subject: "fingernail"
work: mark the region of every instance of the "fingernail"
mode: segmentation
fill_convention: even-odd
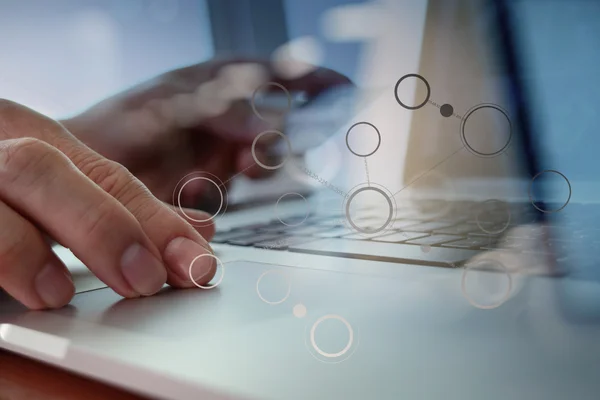
[[[44,303],[50,308],[58,308],[67,304],[74,295],[75,289],[73,282],[61,266],[51,263],[49,263],[39,272],[35,279],[35,287],[38,294]]]
[[[160,290],[166,281],[167,277],[166,269],[161,262],[152,255],[149,251],[139,244],[134,244],[127,249],[123,254],[121,261],[121,268],[124,276],[133,289],[137,292],[143,295],[150,295],[154,294]]]
[[[203,257],[197,258],[198,256],[207,254],[211,255],[213,254],[208,243],[204,246],[197,243],[187,238],[180,237],[173,240],[167,245],[164,256],[165,261],[178,277],[192,286],[195,282],[200,285],[204,285],[213,277],[216,270],[216,263],[214,257]],[[193,276],[193,282],[190,276]]]

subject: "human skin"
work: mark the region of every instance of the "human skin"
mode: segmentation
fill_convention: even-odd
[[[33,309],[59,308],[69,303],[75,291],[70,272],[52,250],[50,242],[54,241],[68,248],[101,280],[122,297],[131,298],[155,294],[166,283],[175,288],[192,288],[197,286],[189,277],[189,264],[200,254],[213,254],[208,242],[214,234],[215,226],[192,227],[169,202],[178,180],[192,171],[206,171],[225,181],[241,172],[252,178],[264,177],[266,171],[254,166],[250,147],[255,136],[277,122],[266,122],[255,117],[245,100],[251,87],[236,88],[236,80],[244,71],[259,84],[264,81],[277,81],[290,90],[303,90],[310,97],[331,86],[350,83],[346,78],[332,71],[320,68],[300,78],[283,80],[277,77],[268,63],[246,60],[215,60],[169,72],[108,99],[70,119],[58,122],[25,107],[7,100],[0,100],[0,246],[0,287],[27,307]],[[204,257],[194,263],[195,283],[206,285],[216,273],[214,258]],[[182,206],[197,206],[207,193],[204,185],[187,185],[182,197]],[[187,208],[186,214],[196,219],[206,219],[208,214]],[[258,147],[259,154],[268,155],[268,145]]]

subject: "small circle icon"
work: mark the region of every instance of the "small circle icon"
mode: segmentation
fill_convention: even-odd
[[[429,84],[426,79],[422,76],[417,74],[407,74],[400,78],[397,82],[394,89],[394,94],[397,101],[403,108],[410,110],[416,110],[424,106],[429,101],[431,93],[431,89]],[[419,104],[415,106],[411,106],[406,104],[400,99],[399,90],[401,83],[409,78],[415,78],[423,82],[425,86],[426,90],[426,95],[424,100]]]
[[[351,126],[348,130],[346,136],[346,144],[350,152],[359,157],[368,157],[374,154],[379,148],[381,144],[381,135],[378,129],[372,124],[368,122],[358,122]],[[368,133],[370,134],[376,135],[377,140],[373,150],[369,152],[361,152],[357,150],[353,149],[350,143],[350,138],[351,134],[359,131],[363,132],[366,131],[364,128],[373,133]]]
[[[289,297],[291,293],[291,283],[288,276],[282,270],[272,269],[262,273],[258,279],[256,285],[256,291],[260,299],[267,304],[272,305],[277,305],[286,301]],[[261,288],[261,282],[264,286],[264,280],[268,280],[270,281],[266,284],[267,288],[263,287]],[[267,299],[274,293],[274,298]],[[270,295],[266,295],[268,291]]]
[[[225,267],[223,263],[215,255],[211,254],[201,254],[193,259],[190,264],[188,272],[191,281],[198,287],[206,290],[213,289],[220,285],[223,280],[225,273]],[[212,258],[216,261],[217,265],[221,264],[221,271],[222,269],[221,275],[218,280],[213,285],[207,286],[200,285],[197,281],[204,277],[206,273],[200,276],[196,277],[193,276],[193,267],[195,262],[200,259],[206,257]]]
[[[453,115],[454,114],[454,110],[452,105],[448,104],[443,104],[440,108],[440,112],[443,117],[449,117]]]
[[[302,225],[306,221],[310,214],[310,208],[308,200],[302,195],[293,191],[292,193],[287,193],[283,195],[277,200],[275,208],[275,213],[278,220],[284,225],[290,227],[294,227]],[[303,201],[304,215],[300,219],[294,218],[287,216],[283,216],[279,209],[279,203],[284,199],[288,200],[297,199],[302,199]]]
[[[273,87],[278,89],[282,91],[285,95],[287,100],[287,106],[285,110],[278,110],[277,113],[280,114],[287,114],[292,108],[292,99],[290,94],[288,90],[282,85],[276,82],[267,82],[258,87],[252,94],[251,102],[251,106],[254,113],[257,117],[263,120],[268,122],[269,118],[266,117],[258,111],[261,107],[258,105],[262,97],[262,91],[269,87]]]
[[[198,171],[188,174],[178,181],[173,191],[172,198],[172,204],[176,207],[179,214],[191,224],[197,227],[210,226],[215,218],[225,213],[227,206],[227,189],[223,182],[216,176],[207,172]],[[202,198],[204,200],[214,200],[214,211],[209,217],[201,219],[195,218],[188,214],[184,208],[184,204],[190,203],[192,198],[194,204],[198,204],[198,200]]]
[[[545,213],[555,213],[564,209],[570,201],[572,193],[572,188],[570,182],[566,176],[560,172],[555,170],[545,170],[536,174],[532,179],[529,186],[529,196],[531,204],[539,211]],[[535,196],[536,193],[542,192],[541,197],[546,197],[560,191],[565,192],[566,196],[564,203],[555,205],[553,209],[547,202],[536,201]],[[557,185],[563,185],[562,189],[558,188]],[[558,180],[558,182],[551,182]]]
[[[259,133],[254,139],[251,148],[251,153],[254,160],[256,164],[265,169],[270,170],[275,170],[281,168],[292,155],[291,143],[288,137],[281,132],[276,130],[269,130]],[[284,158],[279,164],[273,165],[269,165],[265,164],[258,159],[256,152],[256,147],[259,140],[266,135],[275,135],[281,137],[284,141],[286,145],[287,154]]]
[[[484,103],[471,108],[462,119],[460,128],[461,138],[464,145],[471,153],[480,157],[487,157],[491,158],[500,155],[506,151],[510,145],[513,135],[511,122],[508,113],[496,104]]]
[[[358,330],[356,331],[346,318],[335,314],[330,314],[319,317],[308,330],[307,328],[305,343],[310,354],[316,359],[325,363],[340,363],[346,361],[354,354],[358,347]]]
[[[464,296],[472,306],[482,309],[493,309],[498,307],[510,298],[513,284],[511,275],[506,267],[498,261],[493,259],[485,259],[466,264],[463,271],[461,282],[461,289]]]
[[[345,212],[346,218],[350,226],[359,233],[370,235],[380,232],[390,227],[395,214],[395,206],[393,201],[393,197],[382,188],[372,184],[360,187],[352,191],[345,203]],[[368,207],[373,211],[381,211],[382,215],[377,217],[373,217],[368,221],[375,221],[376,225],[359,223],[359,218],[353,215],[352,209],[353,202],[357,202],[357,197],[362,194],[368,195],[369,200],[376,199],[378,203],[383,205],[380,207]],[[362,207],[356,207],[360,210]]]
[[[304,318],[307,314],[307,310],[306,306],[300,303],[298,304],[296,304],[293,308],[293,315],[297,318]]]
[[[477,226],[485,233],[492,235],[498,235],[504,232],[509,226],[511,222],[511,214],[510,205],[506,202],[494,199],[490,199],[480,204],[477,212],[475,216]]]

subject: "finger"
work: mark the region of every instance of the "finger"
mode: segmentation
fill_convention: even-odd
[[[147,189],[124,168],[119,168],[101,175],[97,175],[98,171],[102,171],[104,161],[100,160],[96,166],[90,165],[82,166],[83,170],[96,171],[90,175],[102,187],[122,203],[126,208],[132,212],[141,225],[144,231],[159,250],[168,268],[168,277],[167,281],[170,285],[180,287],[193,287],[194,283],[190,277],[193,262],[194,271],[203,277],[201,281],[196,281],[197,284],[206,285],[213,277],[216,271],[216,263],[212,257],[203,257],[196,262],[197,257],[201,255],[213,255],[212,250],[203,236],[171,208],[167,206],[154,197]]]
[[[331,69],[315,66],[310,73],[294,79],[285,78],[279,74],[276,67],[272,62],[250,57],[243,57],[239,58],[217,59],[207,63],[198,64],[172,71],[165,75],[165,80],[172,83],[173,91],[185,88],[195,88],[200,84],[208,80],[217,78],[225,72],[232,77],[242,75],[241,83],[249,82],[253,84],[250,93],[262,83],[272,80],[281,84],[291,91],[305,91],[310,96],[315,96],[325,89],[340,85],[353,85],[352,81],[345,76]]]
[[[153,294],[161,288],[166,279],[166,272],[157,251],[131,213],[114,199],[77,170],[65,155],[46,143],[35,139],[25,138],[0,141],[0,196],[5,202],[22,215],[35,222],[59,242],[67,247],[104,282],[122,296],[131,297]]]
[[[96,261],[85,252],[86,258],[79,258],[84,262],[94,262],[94,272],[112,283],[107,283],[121,294],[132,296],[136,292],[128,290],[127,281],[115,274],[117,262],[107,263],[105,258],[98,249],[109,251],[108,255],[114,259],[116,253],[128,250],[119,261],[123,261],[128,274],[142,282],[135,283],[143,290],[158,283],[159,269],[154,262],[161,256],[167,267],[168,282],[177,286],[193,287],[194,283],[189,277],[190,266],[198,255],[212,255],[212,250],[204,238],[188,223],[151,194],[149,190],[124,167],[106,159],[85,146],[71,135],[60,125],[26,108],[4,100],[0,105],[0,112],[5,109],[1,117],[10,128],[8,132],[32,132],[62,151],[82,173],[96,184],[91,194],[86,192],[79,194],[79,201],[72,205],[74,212],[93,211],[89,214],[77,215],[89,227],[79,228],[79,236],[85,238],[85,229],[92,229],[96,235],[111,233],[104,243],[96,237],[94,243],[99,248],[87,250],[104,262]],[[195,271],[204,277],[198,284],[208,284],[216,271],[216,261],[211,257],[203,257],[193,265]],[[77,178],[72,177],[71,187],[85,186],[90,183],[80,175],[74,174]],[[55,230],[49,233],[60,236],[71,235],[71,230]],[[62,187],[61,198],[68,198],[69,189]],[[144,263],[148,264],[145,269],[152,269],[152,273],[142,274]],[[123,248],[123,242],[136,240],[128,248]],[[41,155],[25,154],[36,161]],[[115,201],[125,207],[115,207]],[[98,213],[105,213],[104,218],[99,218]],[[43,215],[39,218],[55,218]],[[32,119],[32,113],[39,117]],[[61,211],[69,208],[63,205]],[[100,204],[93,204],[101,199]],[[109,228],[115,224],[117,228]],[[64,222],[56,226],[63,226]]]
[[[75,291],[73,282],[67,269],[64,265],[52,251],[40,232],[28,221],[14,211],[4,203],[0,201],[0,253],[0,286],[13,297],[30,309],[58,308],[67,304],[73,296]]]
[[[177,213],[182,213],[182,211],[193,219],[203,221],[207,221],[205,226],[204,222],[201,226],[193,226],[196,231],[201,234],[206,241],[210,241],[214,237],[216,230],[215,224],[211,220],[212,215],[203,211],[187,208],[182,208],[180,211],[179,207],[171,205],[166,205],[170,208]]]
[[[276,73],[276,82],[280,83],[289,91],[301,91],[306,93],[310,99],[326,90],[337,86],[348,85],[352,85],[353,83],[350,79],[339,73],[330,69],[320,67],[308,74],[296,79],[277,78]]]
[[[235,60],[220,60],[188,67],[168,73],[166,82],[173,82],[172,87],[173,94],[170,99],[165,99],[173,107],[162,107],[171,111],[165,119],[176,121],[175,115],[184,114],[188,127],[195,124],[206,127],[223,137],[242,142],[251,141],[258,133],[271,129],[282,129],[284,113],[277,113],[267,118],[256,116],[249,100],[256,89],[270,81],[284,86],[288,92],[304,92],[310,99],[330,88],[341,85],[351,85],[352,83],[348,78],[330,69],[315,67],[313,71],[297,79],[287,79],[278,75],[277,70],[272,63],[253,59],[239,59]],[[271,91],[282,90],[275,86],[269,85],[264,88]],[[180,91],[182,87],[187,87],[185,93]]]
[[[171,285],[179,287],[195,287],[189,272],[193,263],[194,271],[203,276],[202,281],[196,281],[197,284],[206,285],[212,278],[216,270],[215,260],[211,257],[204,257],[195,262],[194,260],[200,255],[212,255],[212,250],[203,236],[172,209],[160,201],[137,179],[125,168],[118,164],[111,162],[94,153],[76,164],[78,168],[98,185],[122,204],[137,220],[145,233],[159,251],[167,267],[167,282]]]

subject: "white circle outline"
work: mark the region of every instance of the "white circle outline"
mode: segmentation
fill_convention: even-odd
[[[274,269],[263,272],[257,281],[256,286],[256,290],[259,297],[262,301],[270,305],[277,305],[282,303],[286,301],[289,297],[291,293],[291,283],[288,276],[284,272],[280,270]],[[259,286],[261,281],[264,277],[271,273],[278,273],[282,275],[286,281],[288,285],[287,293],[281,300],[273,302],[274,301],[269,301],[264,298],[260,292]]]
[[[181,187],[178,192],[177,199],[177,204],[179,209],[184,216],[188,219],[195,222],[200,223],[204,223],[210,221],[216,217],[222,209],[224,200],[223,192],[221,191],[220,187],[217,183],[210,179],[205,177],[195,177],[184,183]],[[191,217],[184,212],[181,206],[181,195],[184,187],[188,184],[195,180],[205,180],[210,182],[217,187],[221,198],[219,207],[217,211],[209,218],[202,220],[198,220]]]
[[[207,290],[213,289],[220,285],[224,277],[225,273],[225,267],[222,261],[213,254],[201,254],[193,259],[189,267],[189,276],[191,281],[198,287],[202,289]],[[192,272],[193,264],[199,259],[206,256],[214,258],[217,262],[217,264],[220,263],[222,268],[222,273],[219,279],[214,285],[210,286],[203,286],[197,283],[192,276]]]
[[[310,214],[310,206],[307,199],[302,195],[296,192],[292,192],[284,194],[277,200],[275,208],[275,214],[277,218],[282,224],[287,226],[290,227],[296,227],[301,225],[306,221]],[[280,217],[278,211],[278,207],[279,203],[283,197],[284,197],[290,195],[296,195],[302,198],[307,206],[307,212],[303,220],[296,224],[289,224],[284,222]]]
[[[479,228],[485,233],[492,235],[497,235],[503,232],[507,229],[510,224],[511,220],[511,213],[509,205],[505,202],[500,200],[494,199],[490,199],[483,202],[482,205],[486,203],[492,202],[496,202],[505,204],[508,215],[508,218],[504,226],[501,230],[491,231],[489,231],[483,228],[479,220],[479,216],[483,211],[484,210],[479,211],[476,215],[476,223]]]
[[[329,314],[319,318],[313,325],[310,331],[310,337],[311,343],[314,349],[321,355],[327,358],[336,358],[341,356],[348,352],[352,345],[354,341],[354,333],[352,328],[350,324],[342,317],[338,315],[333,314]],[[345,325],[348,330],[349,334],[349,338],[348,343],[344,349],[337,353],[327,353],[320,349],[316,343],[315,338],[315,332],[318,325],[324,321],[330,319],[335,319],[341,321]]]
[[[257,117],[264,121],[269,121],[259,113],[255,105],[255,99],[258,92],[264,88],[270,86],[274,86],[279,88],[283,90],[287,97],[288,109],[284,113],[284,115],[290,112],[292,108],[292,101],[291,96],[287,88],[280,84],[276,82],[266,82],[257,87],[253,93],[251,100],[251,106],[253,111]]]
[[[288,161],[292,154],[291,142],[288,137],[281,132],[277,130],[269,130],[259,133],[254,139],[251,148],[251,153],[254,160],[258,165],[265,169],[270,170],[275,170],[280,168]],[[255,150],[256,144],[260,138],[264,135],[270,133],[274,133],[278,135],[283,138],[287,146],[288,153],[281,163],[274,166],[269,166],[259,161],[256,155]]]
[[[490,259],[484,260],[479,260],[473,263],[465,265],[463,271],[461,282],[461,288],[463,295],[467,300],[470,304],[477,308],[484,309],[493,309],[498,307],[508,300],[512,291],[512,277],[509,271],[503,264],[498,261]],[[494,304],[488,305],[482,305],[476,302],[467,294],[466,285],[466,277],[468,272],[472,267],[487,262],[500,266],[505,273],[508,278],[508,289],[504,297]]]
[[[178,181],[173,191],[172,196],[172,205],[177,206],[176,194],[178,190],[179,185],[191,176],[196,176],[202,174],[211,176],[215,183],[218,182],[222,182],[218,186],[222,188],[225,194],[224,199],[224,205],[223,214],[227,208],[227,189],[223,182],[216,176],[208,172],[202,171],[195,171],[187,174]],[[207,226],[205,225],[195,225],[191,222],[193,226]],[[215,217],[217,216],[215,213]]]

